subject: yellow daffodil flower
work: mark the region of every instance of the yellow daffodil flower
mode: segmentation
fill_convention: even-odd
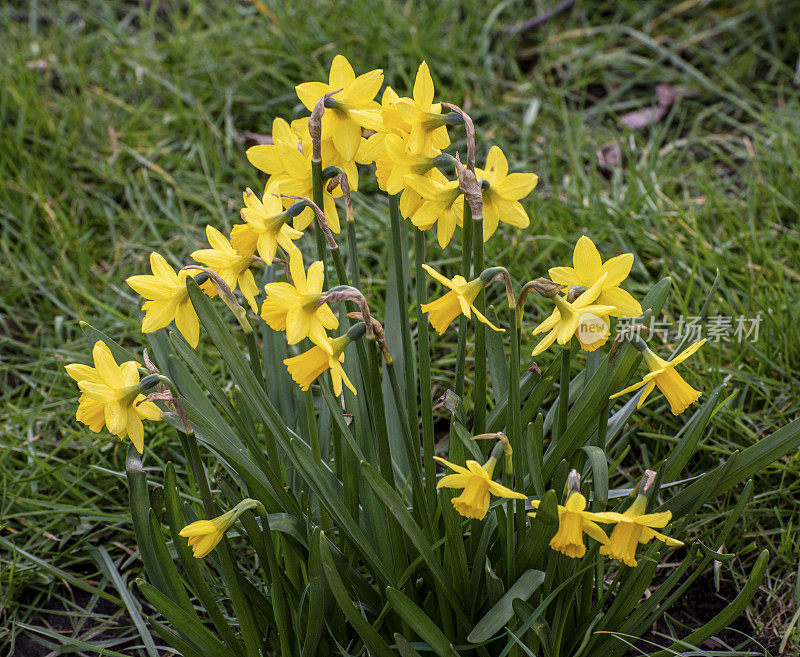
[[[455,471],[457,473],[443,476],[438,482],[437,489],[445,487],[465,490],[462,494],[452,499],[453,506],[458,513],[465,517],[480,520],[486,516],[490,503],[490,496],[494,495],[498,497],[513,499],[526,499],[526,495],[514,491],[493,481],[492,477],[496,463],[496,458],[491,458],[482,466],[477,462],[471,459],[466,461],[466,468],[449,462],[439,457],[433,457],[439,462]]]
[[[194,558],[202,558],[208,555],[219,543],[238,518],[245,510],[260,507],[263,511],[263,504],[249,498],[244,500],[222,515],[210,520],[198,520],[184,527],[178,534],[183,537],[189,538],[188,544],[192,549]]]
[[[357,191],[359,180],[357,162],[364,163],[361,154],[365,149],[367,140],[362,137],[355,160],[345,160],[334,146],[332,139],[327,138],[323,135],[320,145],[321,149],[322,167],[337,166],[342,169],[347,177],[351,192]],[[291,126],[292,131],[299,138],[301,143],[300,147],[303,153],[312,153],[313,146],[309,130],[309,116],[292,121]],[[342,196],[341,188],[337,187],[331,194],[335,199]]]
[[[272,135],[273,143],[253,146],[245,152],[250,164],[269,175],[265,188],[267,190],[274,186],[278,188],[281,194],[313,198],[312,162],[312,150],[303,148],[303,138],[297,136],[285,119],[277,118],[273,122]],[[323,190],[323,211],[327,222],[331,230],[337,234],[340,230],[339,218],[334,198],[324,185]],[[292,227],[301,232],[315,219],[312,208],[307,208],[294,218]],[[286,208],[295,203],[296,199],[282,198],[283,207]],[[353,188],[354,181],[349,181]],[[323,167],[327,164],[323,159]]]
[[[489,186],[483,188],[483,241],[487,241],[495,232],[500,221],[519,228],[526,228],[529,224],[529,217],[519,200],[531,193],[538,183],[538,175],[531,173],[508,173],[508,161],[499,147],[493,146],[489,151],[484,169],[476,168],[475,173],[478,179],[482,179],[488,182]]]
[[[594,285],[602,275],[606,276],[601,290],[596,300],[599,305],[613,306],[615,310],[610,313],[612,317],[637,317],[643,314],[641,306],[633,296],[619,286],[628,276],[634,260],[633,254],[627,253],[612,258],[603,263],[597,248],[588,236],[583,235],[576,244],[573,255],[573,267],[553,267],[548,272],[553,281],[565,286],[579,285],[588,289]]]
[[[387,134],[385,138],[385,157],[376,160],[376,176],[382,189],[390,194],[397,194],[406,189],[405,176],[414,175],[424,176],[435,167],[435,157],[440,153],[435,150],[433,155],[414,154],[407,147],[408,140],[394,134]]]
[[[636,548],[638,543],[646,544],[655,538],[671,546],[682,546],[682,542],[655,531],[666,526],[671,519],[672,515],[670,511],[644,514],[647,504],[647,496],[639,495],[630,508],[622,514],[610,512],[604,515],[612,515],[617,523],[611,534],[609,543],[600,547],[600,553],[618,560],[631,567],[637,567],[637,562],[635,556]]]
[[[364,140],[356,156],[356,162],[363,164],[369,164],[386,158],[386,137],[390,134],[394,134],[406,141],[411,131],[411,125],[405,122],[400,115],[397,105],[400,97],[391,87],[387,86],[382,96],[380,109],[374,110],[353,111],[365,129],[375,132]],[[383,176],[378,174],[379,187],[385,192],[385,181]]]
[[[106,343],[99,341],[95,343],[92,353],[94,367],[80,364],[69,364],[65,368],[69,376],[76,381],[81,392],[76,418],[97,434],[105,424],[111,434],[117,435],[120,439],[129,438],[139,453],[143,453],[143,428],[142,419],[157,420],[162,419],[162,412],[154,403],[145,401],[139,383],[138,364],[134,361],[127,361],[118,366]]]
[[[450,290],[443,296],[431,302],[421,305],[422,313],[428,313],[431,324],[440,336],[447,329],[454,319],[463,313],[469,319],[473,312],[479,320],[496,331],[500,332],[504,331],[490,322],[474,305],[474,300],[484,286],[484,282],[479,278],[468,281],[462,276],[456,275],[452,280],[445,277],[426,264],[422,264],[423,268],[430,276]]]
[[[340,323],[327,304],[317,306],[322,293],[324,281],[324,264],[320,260],[311,264],[307,273],[304,269],[302,255],[299,249],[294,248],[290,253],[290,270],[293,282],[280,282],[268,283],[265,287],[267,296],[262,306],[261,315],[264,320],[274,331],[286,331],[288,344],[296,344],[306,337],[326,351],[332,354],[326,331],[337,328]]]
[[[266,191],[261,201],[248,186],[243,195],[245,205],[240,214],[245,223],[234,225],[231,234],[230,244],[242,257],[249,258],[257,251],[267,265],[271,264],[277,252],[278,245],[288,253],[295,248],[293,241],[302,237],[302,233],[288,225],[289,218],[283,211],[283,205],[277,186],[273,185]]]
[[[343,382],[356,395],[356,390],[344,371],[342,364],[344,360],[344,349],[351,341],[346,334],[333,339],[326,337],[327,350],[317,344],[307,351],[283,361],[293,379],[303,391],[307,391],[312,383],[325,371],[329,370],[335,395],[340,396]]]
[[[533,350],[532,356],[538,356],[556,341],[561,345],[567,345],[574,335],[578,338],[583,350],[594,351],[605,343],[609,334],[609,326],[607,317],[616,309],[612,306],[594,304],[605,281],[605,273],[592,287],[585,291],[572,303],[568,302],[565,297],[555,296],[551,299],[557,305],[551,316],[534,329],[533,335],[548,332]]]
[[[445,116],[441,114],[441,103],[433,103],[434,95],[434,85],[427,64],[423,61],[418,69],[413,90],[413,99],[407,98],[400,98],[397,102],[396,106],[402,120],[411,126],[409,137],[408,147],[412,153],[431,154],[447,147],[450,143],[445,122]]]
[[[637,408],[641,406],[656,386],[665,396],[670,404],[671,411],[675,416],[680,414],[701,397],[702,392],[694,389],[677,372],[675,367],[693,355],[707,340],[704,339],[693,344],[676,357],[670,361],[665,361],[648,348],[644,350],[643,355],[650,371],[642,380],[611,396],[611,400],[644,386],[644,389],[637,404]]]
[[[238,285],[254,313],[259,311],[255,298],[259,292],[252,273],[249,268],[253,262],[251,258],[242,256],[220,232],[209,224],[206,228],[206,234],[211,248],[194,251],[191,255],[192,258],[210,268],[222,278],[231,290],[235,290]],[[201,287],[212,298],[217,292],[211,281],[206,281]]]
[[[421,230],[427,230],[436,225],[438,242],[442,250],[448,245],[455,231],[456,226],[462,225],[463,218],[464,198],[457,180],[450,181],[436,169],[432,169],[427,176],[415,175],[409,175],[404,178],[405,184],[421,196],[422,201],[419,206],[409,217],[412,223]]]
[[[200,273],[196,270],[183,270],[176,272],[159,253],[151,252],[150,259],[152,275],[137,275],[127,278],[126,282],[132,289],[147,300],[141,308],[146,311],[142,326],[142,332],[147,333],[153,332],[165,327],[174,320],[177,328],[190,345],[195,348],[199,341],[199,320],[189,298],[186,286],[186,278]]]
[[[577,492],[573,492],[568,498],[564,506],[557,505],[559,525],[558,530],[549,543],[550,548],[572,558],[580,558],[585,555],[586,549],[583,537],[584,533],[604,545],[609,544],[609,539],[605,532],[597,523],[615,523],[617,514],[603,512],[599,513],[593,513],[585,510],[587,505],[586,497]],[[540,503],[537,499],[531,503],[534,508],[538,508]],[[536,513],[528,513],[533,518]]]
[[[383,71],[377,69],[356,77],[351,65],[343,55],[337,55],[333,60],[329,73],[329,82],[307,82],[296,86],[297,96],[307,109],[312,110],[319,98],[328,93],[342,89],[331,98],[334,107],[327,107],[322,118],[322,138],[331,138],[336,149],[345,161],[353,161],[361,143],[361,123],[353,110],[376,109],[380,106],[374,100],[383,82]]]

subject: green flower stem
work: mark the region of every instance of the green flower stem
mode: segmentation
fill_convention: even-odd
[[[408,407],[409,418],[418,418],[417,392],[415,372],[416,367],[414,353],[412,346],[410,324],[408,317],[408,302],[405,269],[406,252],[403,242],[401,232],[402,228],[400,216],[398,195],[389,195],[389,204],[397,298],[401,328],[401,334],[406,403]]]
[[[434,457],[435,441],[433,426],[431,374],[429,335],[429,326],[427,317],[423,313],[421,307],[427,301],[426,280],[422,267],[426,257],[425,233],[415,228],[415,267],[416,301],[419,365],[419,386],[422,420],[424,471],[426,490],[429,508],[435,508],[436,484],[436,477]]]
[[[460,401],[458,410],[452,415],[450,435],[454,435],[453,421],[460,415],[463,420],[464,412],[464,399],[466,358],[467,336],[469,320],[462,314],[459,319],[454,391]],[[470,274],[472,250],[472,241],[473,223],[469,206],[465,201],[463,213],[461,270],[467,278]],[[464,450],[459,440],[451,440],[449,444],[449,460],[460,463],[464,456]]]
[[[474,365],[473,398],[473,435],[477,435],[485,432],[486,416],[487,379],[486,360],[486,345],[485,338],[486,326],[477,320],[474,324],[475,330]],[[472,273],[470,278],[474,278],[484,270],[483,223],[482,218],[472,222],[473,228],[473,252]],[[482,288],[474,302],[479,311],[485,315],[486,308],[485,293]]]
[[[568,410],[569,405],[570,372],[571,340],[566,346],[562,348],[561,358],[560,383],[558,406],[557,424],[554,434],[554,439],[558,439],[564,432],[566,428]]]
[[[204,508],[208,518],[212,518],[216,516],[215,507],[206,475],[195,436],[189,436],[183,432],[178,431],[180,441],[196,482]]]
[[[514,476],[512,481],[514,489],[522,491],[524,487],[525,444],[521,425],[519,332],[517,328],[517,319],[518,307],[509,308],[509,327],[511,346],[509,369],[509,386],[506,422],[506,433],[513,451],[512,459],[514,470]],[[525,518],[525,509],[524,500],[513,501],[509,504],[508,517],[512,518],[512,509],[515,510],[517,532],[524,532]],[[513,524],[509,523],[509,530],[513,538]]]
[[[262,516],[262,531],[266,546],[265,552],[268,558],[268,568],[271,586],[271,593],[270,598],[272,602],[275,621],[278,631],[281,657],[292,657],[292,644],[288,632],[289,628],[292,624],[283,590],[283,583],[277,557],[277,553],[268,516],[265,512]]]
[[[250,358],[250,362],[251,368],[257,380],[262,388],[266,389],[265,383],[260,349],[256,341],[255,334],[253,331],[245,334]]]
[[[322,460],[315,412],[313,402],[313,394],[310,389],[304,393],[307,430],[313,455],[318,464],[322,465]]]
[[[427,519],[431,518],[424,492],[420,460],[420,448],[418,440],[414,440],[414,435],[411,429],[410,418],[405,408],[402,395],[393,362],[386,362],[386,369],[399,417],[402,425],[412,480],[413,502],[414,511],[421,525],[430,536],[432,528]]]
[[[313,201],[321,210],[324,206],[322,168],[322,162],[316,162],[312,160],[312,173]],[[317,224],[315,231],[316,236],[317,254],[318,259],[325,263],[326,261],[325,255],[327,250],[327,245],[321,229]]]

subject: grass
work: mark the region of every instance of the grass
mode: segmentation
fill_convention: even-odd
[[[273,116],[298,117],[304,112],[290,90],[298,81],[323,78],[332,55],[342,51],[359,71],[381,66],[396,89],[408,90],[420,59],[429,61],[440,97],[465,107],[478,126],[479,162],[492,141],[506,150],[513,170],[536,170],[542,180],[530,205],[532,228],[488,243],[487,262],[509,262],[517,281],[542,275],[556,262],[565,264],[577,234],[587,230],[605,253],[632,251],[637,257],[631,289],[669,273],[673,279],[669,319],[697,314],[719,269],[708,315],[762,317],[758,340],[705,347],[694,383],[707,392],[726,380],[730,397],[701,444],[706,456],[690,468],[695,474],[797,416],[800,357],[800,118],[798,60],[800,22],[793,2],[686,2],[670,7],[658,2],[582,3],[531,32],[509,37],[503,29],[532,13],[527,3],[361,1],[350,3],[270,3],[267,16],[248,3],[93,2],[38,2],[0,7],[0,59],[5,75],[0,91],[0,408],[0,643],[34,655],[33,638],[53,647],[66,637],[130,654],[147,654],[133,619],[102,596],[121,598],[97,550],[105,547],[125,582],[138,573],[119,443],[90,434],[73,420],[76,391],[60,366],[87,356],[78,321],[86,320],[128,345],[140,345],[135,297],[123,282],[126,276],[143,271],[149,251],[156,248],[175,263],[203,242],[207,222],[226,230],[237,217],[241,188],[259,183],[243,156],[242,134],[269,132]],[[761,596],[748,612],[751,633],[777,653],[799,600],[797,506],[800,460],[795,454],[759,476],[746,524],[727,550],[739,556],[720,576],[736,586],[748,569],[757,544],[773,554]],[[637,433],[638,453],[626,455],[622,468],[656,461],[668,450],[675,425],[661,401],[647,404],[640,422],[625,429]],[[356,202],[356,218],[365,227],[362,250],[376,257],[366,285],[374,297],[383,295],[386,216],[374,211],[368,183]],[[620,126],[620,115],[656,104],[656,85],[669,84],[683,93],[661,120],[636,132]],[[157,459],[181,461],[166,434],[149,437]],[[434,377],[449,367],[450,343],[447,338],[435,341]],[[708,508],[695,528],[700,536],[717,528],[719,509]],[[597,150],[618,147],[619,166],[599,164]],[[26,624],[57,633],[61,640],[25,628]],[[441,263],[452,270],[456,255],[446,253]]]

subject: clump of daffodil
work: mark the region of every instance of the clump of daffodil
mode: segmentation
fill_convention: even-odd
[[[620,561],[629,566],[634,567],[638,565],[635,556],[636,548],[639,543],[646,544],[655,538],[670,546],[682,546],[682,542],[655,531],[665,527],[670,522],[672,515],[670,511],[645,514],[647,503],[647,497],[643,494],[639,494],[633,504],[622,514],[610,512],[606,515],[612,515],[616,524],[612,532],[608,543],[600,547],[600,553]]]
[[[117,435],[120,439],[129,438],[139,453],[143,453],[143,419],[158,421],[162,418],[162,411],[152,402],[144,401],[145,397],[142,393],[137,362],[127,361],[118,366],[106,343],[99,341],[94,344],[92,352],[94,367],[81,364],[68,364],[65,368],[69,376],[76,381],[81,392],[76,418],[96,433],[105,425],[110,433]]]
[[[292,218],[283,209],[283,205],[277,185],[273,185],[264,193],[263,200],[259,200],[249,187],[243,193],[244,202],[246,207],[241,210],[240,216],[245,223],[234,225],[231,234],[230,245],[243,257],[249,259],[257,251],[267,265],[271,264],[279,246],[288,253],[295,248],[293,242],[303,236],[301,232],[291,227],[288,223]]]
[[[411,212],[409,218],[414,225],[421,230],[427,230],[436,225],[438,242],[442,250],[448,245],[455,231],[456,227],[462,225],[463,217],[464,197],[457,180],[450,181],[437,169],[432,169],[427,176],[417,175],[409,175],[404,178],[405,184],[421,197],[421,202],[415,210]]]
[[[446,148],[450,142],[446,126],[446,118],[441,113],[441,103],[433,103],[434,95],[434,86],[427,63],[423,61],[419,66],[413,89],[413,98],[400,98],[395,105],[402,120],[410,126],[408,146],[412,153],[433,154],[438,150]]]
[[[298,97],[308,110],[313,110],[316,103],[324,94],[341,90],[326,101],[326,108],[322,118],[322,138],[330,138],[333,144],[344,160],[353,161],[361,143],[361,133],[362,123],[355,111],[362,110],[378,109],[380,105],[374,100],[383,82],[383,73],[381,69],[376,69],[357,77],[347,59],[341,55],[335,55],[329,73],[329,82],[308,82],[297,85],[296,90]]]
[[[549,270],[549,276],[555,282],[565,286],[581,286],[588,289],[592,287],[605,275],[602,286],[596,300],[597,304],[615,307],[610,315],[614,317],[637,317],[642,315],[641,304],[631,295],[619,286],[628,277],[634,260],[633,254],[626,253],[612,258],[603,263],[597,248],[588,236],[584,235],[576,243],[573,254],[573,267],[554,267]]]
[[[497,459],[492,455],[483,466],[474,460],[466,460],[466,468],[449,462],[439,457],[433,457],[439,462],[457,472],[444,476],[438,481],[437,488],[444,488],[463,489],[463,493],[452,499],[453,506],[458,513],[465,517],[480,520],[485,517],[489,507],[491,495],[511,499],[526,499],[526,495],[514,491],[493,481],[493,474]]]
[[[606,342],[609,334],[608,316],[615,310],[614,306],[594,304],[604,283],[605,274],[591,287],[582,293],[572,302],[557,294],[551,298],[556,307],[551,315],[532,331],[534,336],[548,331],[546,336],[538,343],[532,352],[532,356],[538,356],[556,341],[560,345],[567,345],[574,335],[578,338],[583,350],[594,351]]]
[[[191,346],[196,347],[199,341],[199,320],[189,298],[186,283],[187,277],[197,275],[197,270],[183,270],[176,272],[159,253],[151,252],[150,259],[152,275],[137,275],[127,278],[126,282],[132,289],[146,299],[142,307],[145,312],[142,327],[143,333],[150,333],[165,327],[174,320],[176,327]]]
[[[609,544],[609,539],[605,532],[597,523],[615,523],[617,514],[603,512],[597,513],[586,511],[587,502],[585,497],[578,491],[573,491],[569,495],[564,506],[558,504],[557,508],[559,525],[558,530],[549,543],[550,548],[572,558],[580,558],[584,556],[586,551],[583,535],[584,533],[604,545]],[[574,469],[570,474],[570,480],[577,482],[570,488],[577,488],[578,474]],[[532,501],[533,508],[538,508],[541,501]],[[535,513],[527,514],[533,518]]]
[[[434,279],[449,289],[445,295],[433,301],[421,305],[422,312],[428,314],[431,324],[440,336],[446,330],[455,318],[463,314],[469,319],[473,312],[479,320],[499,333],[503,331],[488,320],[474,305],[474,300],[488,282],[484,280],[487,270],[478,278],[468,281],[462,275],[456,275],[452,280],[443,276],[427,264],[422,264],[423,269]]]
[[[478,179],[483,179],[488,184],[482,185],[483,205],[483,241],[487,241],[495,232],[500,221],[519,228],[526,228],[529,224],[529,217],[519,201],[531,193],[538,183],[538,175],[531,173],[508,173],[508,163],[506,157],[498,146],[493,146],[489,151],[484,169],[476,168],[475,173]]]
[[[259,291],[250,268],[253,262],[251,258],[241,255],[222,234],[209,224],[206,228],[206,234],[211,248],[194,251],[191,257],[211,269],[221,277],[232,291],[238,286],[254,312],[259,311],[255,298]],[[207,281],[200,286],[210,297],[216,296],[217,292],[211,281]]]
[[[293,283],[281,282],[268,283],[265,287],[266,297],[261,310],[261,316],[272,329],[286,332],[288,344],[296,344],[305,338],[309,339],[328,353],[333,353],[325,330],[337,329],[339,322],[327,303],[319,304],[324,282],[324,263],[320,261],[313,262],[306,273],[301,252],[296,247],[290,252],[289,267]]]
[[[351,342],[364,334],[365,328],[363,323],[357,323],[347,333],[335,338],[326,338],[326,348],[316,345],[307,351],[283,361],[290,375],[303,391],[307,391],[316,379],[327,370],[329,370],[333,389],[336,396],[341,395],[343,382],[356,395],[356,390],[343,369],[344,355],[344,350]]]
[[[671,411],[675,416],[681,413],[702,396],[702,392],[694,389],[681,376],[676,370],[676,366],[686,360],[698,350],[707,341],[704,339],[693,344],[669,362],[661,358],[642,342],[640,348],[650,372],[644,376],[643,380],[636,383],[611,396],[611,400],[645,386],[638,402],[637,408],[641,406],[656,386],[665,396],[670,404]]]
[[[310,137],[299,137],[284,119],[277,118],[273,120],[272,134],[273,144],[254,145],[246,151],[246,155],[251,164],[269,175],[265,188],[277,187],[282,195],[313,197],[312,161],[312,151],[308,148],[303,148],[304,139],[310,143]],[[325,218],[331,230],[337,234],[340,230],[340,224],[334,196],[323,185],[323,210]],[[314,219],[314,211],[308,206],[293,219],[293,227],[299,231],[305,230]],[[285,208],[293,204],[296,200],[283,197],[282,202]],[[349,180],[353,188],[355,181]],[[327,164],[323,159],[323,167]]]
[[[258,509],[261,514],[265,515],[264,507],[260,502],[247,498],[225,513],[210,520],[199,520],[189,524],[179,531],[179,535],[189,539],[188,544],[192,549],[194,558],[202,558],[206,556],[215,548],[243,512],[249,509]]]

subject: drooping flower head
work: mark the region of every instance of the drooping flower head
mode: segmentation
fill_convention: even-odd
[[[249,256],[245,257],[238,253],[224,235],[212,226],[207,225],[206,234],[211,248],[194,251],[191,255],[192,258],[210,268],[221,277],[232,291],[239,287],[254,313],[258,311],[258,307],[254,297],[259,294],[253,275],[249,268],[253,262]],[[200,286],[210,297],[217,296],[217,291],[211,281],[207,281]]]
[[[439,462],[457,472],[444,476],[438,481],[437,488],[445,487],[465,490],[462,494],[452,499],[453,506],[458,513],[465,517],[480,520],[485,517],[489,507],[491,495],[504,498],[515,499],[526,499],[525,495],[514,491],[492,480],[496,459],[492,457],[482,466],[475,460],[466,460],[466,468],[447,461],[439,457],[433,457]]]
[[[263,504],[248,498],[237,504],[234,508],[223,514],[210,520],[198,520],[184,527],[178,534],[183,537],[189,538],[188,544],[192,549],[194,558],[202,558],[208,555],[219,543],[241,514],[248,509],[259,508],[263,509]]]
[[[65,368],[69,376],[76,381],[81,392],[76,418],[96,433],[105,425],[110,433],[117,435],[120,439],[129,438],[139,453],[143,453],[143,428],[142,419],[161,420],[162,412],[153,402],[143,401],[146,397],[142,394],[137,362],[128,361],[118,365],[106,344],[102,341],[97,341],[92,350],[94,367],[80,364],[68,364]]]
[[[463,221],[464,199],[457,180],[450,181],[437,169],[431,169],[427,176],[415,175],[409,175],[404,178],[405,184],[421,197],[421,204],[411,213],[409,218],[414,225],[421,230],[427,230],[436,225],[438,242],[443,250],[450,242],[457,226],[461,226]]]
[[[586,551],[583,535],[584,533],[604,545],[609,544],[609,539],[605,532],[597,523],[615,523],[617,514],[603,512],[599,513],[593,513],[585,510],[587,505],[586,499],[580,492],[574,492],[569,495],[564,506],[557,505],[559,525],[558,530],[549,543],[550,548],[572,558],[582,558]],[[540,503],[537,499],[531,503],[534,508],[538,508]],[[527,515],[534,517],[535,513]]]
[[[290,375],[303,391],[307,391],[316,379],[327,370],[329,370],[335,396],[341,395],[343,382],[356,395],[356,390],[343,369],[344,351],[347,345],[352,341],[348,335],[345,334],[336,338],[326,338],[327,349],[316,345],[307,351],[283,361]]]
[[[254,145],[245,152],[250,164],[269,175],[265,188],[269,189],[275,184],[282,195],[313,197],[312,159],[312,150],[303,148],[303,138],[298,136],[284,119],[276,118],[273,122],[272,134],[273,144]],[[331,230],[337,234],[340,229],[339,218],[333,195],[323,186],[323,210],[325,218]],[[305,230],[314,219],[314,211],[310,208],[306,208],[294,218],[293,227],[299,231]],[[283,197],[282,201],[284,209],[294,204],[296,200]],[[349,180],[353,189],[357,182]],[[323,167],[327,163],[323,159]]]
[[[605,280],[605,273],[592,287],[580,294],[575,301],[569,302],[566,297],[557,296],[551,297],[556,307],[551,315],[533,330],[533,335],[547,332],[546,336],[539,342],[532,352],[532,356],[537,356],[557,341],[559,345],[567,345],[575,335],[578,339],[583,350],[594,351],[606,342],[609,334],[608,316],[616,309],[612,306],[594,304]]]
[[[637,408],[641,406],[656,386],[665,396],[670,404],[671,412],[675,415],[679,415],[702,396],[702,392],[695,389],[684,380],[675,368],[698,350],[707,341],[704,339],[693,344],[676,357],[670,361],[665,361],[646,346],[643,355],[650,372],[640,381],[614,394],[609,398],[613,399],[644,386],[644,389],[638,401]]]
[[[301,252],[295,247],[290,253],[290,271],[293,283],[281,282],[268,283],[265,287],[266,297],[261,310],[261,316],[272,329],[278,331],[286,331],[287,342],[294,345],[306,337],[329,353],[333,353],[325,330],[337,329],[339,322],[327,303],[319,305],[324,283],[324,264],[320,261],[312,263],[306,273]]]
[[[248,259],[257,251],[267,265],[271,264],[277,252],[278,245],[287,253],[295,249],[293,241],[302,237],[302,233],[288,225],[290,218],[283,210],[283,205],[277,185],[272,185],[265,192],[261,201],[248,186],[243,195],[245,205],[240,214],[245,223],[233,225],[230,243],[238,254]]]
[[[441,114],[441,103],[433,103],[434,95],[434,86],[427,63],[421,62],[415,80],[413,91],[413,98],[400,98],[397,102],[396,106],[402,120],[410,126],[408,148],[413,153],[425,154],[429,155],[447,147],[450,143],[447,131],[445,116]]]
[[[682,546],[682,542],[655,531],[665,527],[671,519],[672,515],[670,511],[645,514],[647,503],[647,496],[640,494],[631,506],[622,514],[611,512],[606,514],[614,517],[616,524],[613,530],[608,543],[600,547],[600,553],[618,560],[631,567],[637,566],[635,554],[638,543],[646,544],[655,538],[671,546]]]
[[[343,55],[337,55],[333,60],[329,73],[329,82],[308,82],[297,85],[296,90],[298,97],[308,110],[313,110],[318,99],[328,93],[342,89],[329,99],[330,107],[326,107],[322,120],[322,137],[331,139],[336,149],[344,160],[353,161],[361,143],[361,132],[362,124],[357,114],[352,113],[358,110],[379,109],[374,99],[383,83],[383,71],[377,69],[356,77],[351,65]]]
[[[600,292],[595,300],[597,304],[615,307],[610,315],[614,317],[637,317],[642,315],[642,308],[638,301],[619,286],[629,275],[634,259],[633,254],[626,253],[612,258],[603,263],[597,248],[588,236],[583,235],[576,244],[573,255],[573,267],[553,267],[548,272],[553,281],[564,286],[582,286],[587,289],[592,287],[605,275]]]
[[[431,302],[421,305],[422,313],[428,313],[431,324],[440,335],[447,329],[454,319],[463,313],[469,319],[473,312],[479,320],[496,331],[500,332],[504,331],[490,322],[474,305],[474,300],[486,284],[480,277],[467,282],[463,276],[457,275],[452,279],[444,277],[426,264],[422,264],[423,269],[434,279],[449,289],[445,295]]]
[[[529,217],[519,201],[531,193],[538,183],[538,175],[531,173],[508,173],[508,161],[499,146],[492,146],[487,156],[485,169],[475,168],[476,178],[485,180],[489,186],[483,186],[483,241],[487,241],[495,232],[500,221],[519,228],[526,228],[529,224]]]
[[[152,275],[137,275],[127,278],[126,282],[132,289],[147,300],[141,308],[146,311],[142,326],[142,332],[147,333],[153,332],[165,327],[174,320],[177,328],[190,345],[195,348],[199,341],[199,320],[189,298],[186,286],[186,278],[200,273],[196,270],[183,270],[176,272],[159,253],[151,252],[150,259]]]

